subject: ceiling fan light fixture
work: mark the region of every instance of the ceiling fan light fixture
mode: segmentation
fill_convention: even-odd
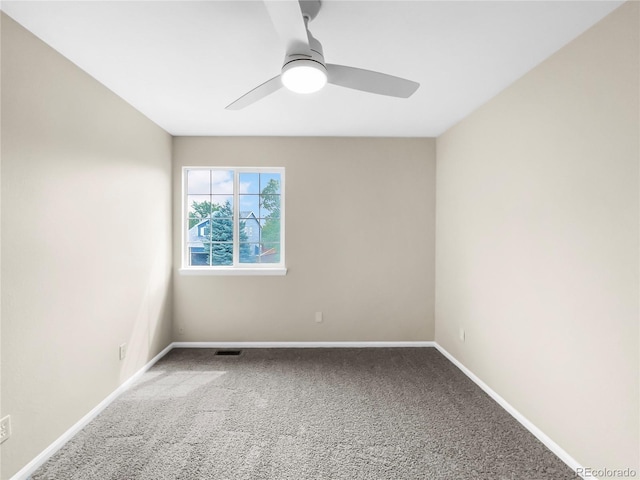
[[[316,92],[322,89],[327,84],[327,72],[325,67],[319,62],[312,60],[300,59],[284,64],[281,75],[282,84],[291,91],[302,94],[308,94]]]

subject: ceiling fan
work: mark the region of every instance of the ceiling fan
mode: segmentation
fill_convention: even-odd
[[[315,18],[320,10],[321,0],[287,0],[271,1],[265,0],[266,7],[278,34],[285,43],[286,51],[281,73],[256,87],[227,106],[227,110],[238,110],[252,104],[278,90],[283,86],[297,93],[313,93],[324,87],[326,83],[377,94],[408,99],[417,89],[420,83],[378,72],[347,66],[325,63],[322,46],[319,41],[312,36],[308,29],[308,23]]]

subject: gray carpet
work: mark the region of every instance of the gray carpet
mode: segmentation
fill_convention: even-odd
[[[175,349],[167,355],[38,470],[32,479],[124,480],[133,479],[332,479],[365,480],[404,479],[482,479],[511,480],[576,479],[575,474],[434,348],[387,348],[383,349],[245,349],[240,357],[215,356],[212,349]]]

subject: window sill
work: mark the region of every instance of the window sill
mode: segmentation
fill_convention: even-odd
[[[179,275],[194,276],[276,276],[284,276],[287,272],[287,267],[251,268],[234,268],[224,267],[202,268],[186,267],[179,270]]]

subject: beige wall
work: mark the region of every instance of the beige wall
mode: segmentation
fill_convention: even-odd
[[[339,341],[430,340],[435,339],[580,462],[591,467],[639,467],[638,452],[638,265],[638,157],[638,5],[628,3],[437,140],[438,178],[435,172],[436,142],[431,139],[289,138],[175,138],[173,144],[173,203],[171,207],[171,137],[2,14],[1,333],[2,388],[0,417],[11,413],[15,432],[0,448],[3,480],[25,465],[173,339],[180,341]],[[287,275],[283,277],[180,276],[181,166],[286,166]],[[174,323],[171,333],[170,250],[173,208]],[[128,342],[128,358],[118,362],[117,346]],[[314,323],[315,311],[324,311],[325,322]],[[437,182],[437,253],[434,257]],[[466,343],[458,340],[458,328],[466,329]]]
[[[12,415],[13,436],[1,446],[2,479],[9,478],[75,423],[170,342],[171,137],[123,101],[3,14],[2,19],[2,211],[2,415]],[[118,344],[129,343],[128,357],[123,361],[118,360]]]
[[[639,309],[639,70],[638,3],[629,2],[511,86],[437,140],[436,340],[584,466],[639,469]],[[458,339],[459,327],[466,329],[466,343]]]
[[[179,341],[347,341],[432,340],[434,335],[434,288],[435,142],[431,139],[313,138],[220,138],[187,137],[174,139],[174,313],[175,339]],[[180,265],[181,167],[195,165],[230,166],[282,166],[286,168],[286,259],[288,274],[282,277],[245,277],[181,276],[176,272]],[[314,323],[315,311],[324,312],[324,323]],[[184,327],[184,334],[178,334],[178,327]]]

